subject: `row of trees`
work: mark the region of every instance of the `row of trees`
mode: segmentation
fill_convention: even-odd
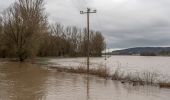
[[[37,56],[86,56],[87,46],[87,30],[85,29],[80,29],[76,27],[69,26],[65,27],[63,25],[59,24],[50,25],[48,22],[47,16],[45,12],[44,5],[44,0],[18,0],[8,8],[1,14],[0,21],[0,56],[3,57],[18,57],[20,61],[22,61],[29,57],[31,58]],[[100,32],[91,31],[90,34],[90,51],[91,56],[101,56],[101,53],[104,48],[104,38]]]
[[[40,48],[41,48],[39,52],[39,56],[86,56],[88,42],[87,41],[87,30],[85,29],[80,29],[76,27],[65,27],[60,24],[50,25],[50,31],[44,38]],[[91,31],[90,34],[90,40],[89,44],[90,48],[90,55],[93,56],[100,56],[102,55],[102,51],[104,48],[104,39],[101,33],[99,32]]]
[[[169,56],[170,56],[170,51],[161,51],[161,53],[160,51],[158,55]]]

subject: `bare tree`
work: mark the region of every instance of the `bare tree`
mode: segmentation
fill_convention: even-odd
[[[64,27],[63,25],[59,24],[55,24],[50,26],[50,30],[46,36],[45,34],[46,38],[45,37],[44,41],[41,46],[40,52],[40,56],[72,56],[70,57],[77,56],[86,56],[87,50],[87,29],[83,29],[83,30],[78,28],[74,26],[70,26]],[[90,55],[93,56],[101,56],[102,52],[102,51],[104,48],[104,38],[100,32],[90,31]]]
[[[91,52],[93,56],[101,56],[102,54],[103,49],[104,50],[105,45],[104,38],[101,33],[102,32],[96,32],[92,38],[91,40],[92,44],[91,42],[91,49],[92,47]]]
[[[16,2],[4,12],[3,16],[4,34],[7,44],[11,44],[10,47],[14,49],[12,49],[15,57],[15,54],[19,59],[20,61],[24,61],[27,57],[31,57],[35,55],[36,55],[38,47],[38,40],[41,39],[42,33],[44,33],[47,23],[47,17],[45,13],[44,12],[44,0],[19,0]]]
[[[7,9],[4,12],[0,18],[0,56],[17,57],[18,57],[20,61],[24,61],[28,57],[32,58],[38,54],[38,56],[86,56],[88,43],[87,40],[87,29],[82,29],[78,28],[75,26],[64,26],[60,24],[57,23],[53,25],[48,25],[47,16],[45,13],[44,8],[44,0],[18,0]],[[104,38],[100,32],[90,31],[90,55],[93,56],[101,56],[101,53],[103,49],[104,39]]]
[[[5,57],[3,47],[3,36],[2,29],[3,31],[2,19],[0,15],[0,56],[4,58]]]

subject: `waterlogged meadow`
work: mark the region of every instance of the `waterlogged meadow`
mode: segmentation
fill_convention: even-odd
[[[111,56],[113,57],[108,57],[106,61],[104,57],[100,58],[91,58],[90,61],[90,73],[94,75],[100,76],[109,77],[114,80],[123,80],[123,84],[125,82],[132,82],[136,84],[155,84],[163,86],[165,86],[165,82],[167,87],[170,87],[168,84],[170,83],[170,61],[169,63],[170,57],[152,57],[132,56]],[[46,59],[46,65],[50,67],[56,68],[61,71],[66,71],[78,73],[86,73],[86,58],[48,58],[50,59]]]

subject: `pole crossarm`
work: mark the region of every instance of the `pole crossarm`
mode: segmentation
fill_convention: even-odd
[[[91,13],[97,13],[97,10],[90,11],[92,10],[89,8],[87,8],[87,11],[80,11],[80,14],[84,14]]]

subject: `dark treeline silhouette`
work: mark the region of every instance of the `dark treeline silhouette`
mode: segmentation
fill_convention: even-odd
[[[144,52],[139,55],[143,56],[156,56],[157,54],[153,52]]]
[[[87,48],[87,29],[80,29],[74,26],[64,26],[60,24],[49,25],[48,20],[45,10],[44,5],[44,0],[18,0],[8,8],[4,10],[0,17],[0,56],[4,58],[7,57],[12,57],[17,58],[21,61],[23,61],[27,58],[32,58],[38,56],[61,56],[65,57],[82,56],[86,56]],[[102,51],[104,48],[104,38],[101,33],[102,32],[90,31],[90,55],[93,56],[100,56],[102,55]]]
[[[170,56],[170,51],[162,51],[158,53],[160,54],[158,55],[169,56]]]

